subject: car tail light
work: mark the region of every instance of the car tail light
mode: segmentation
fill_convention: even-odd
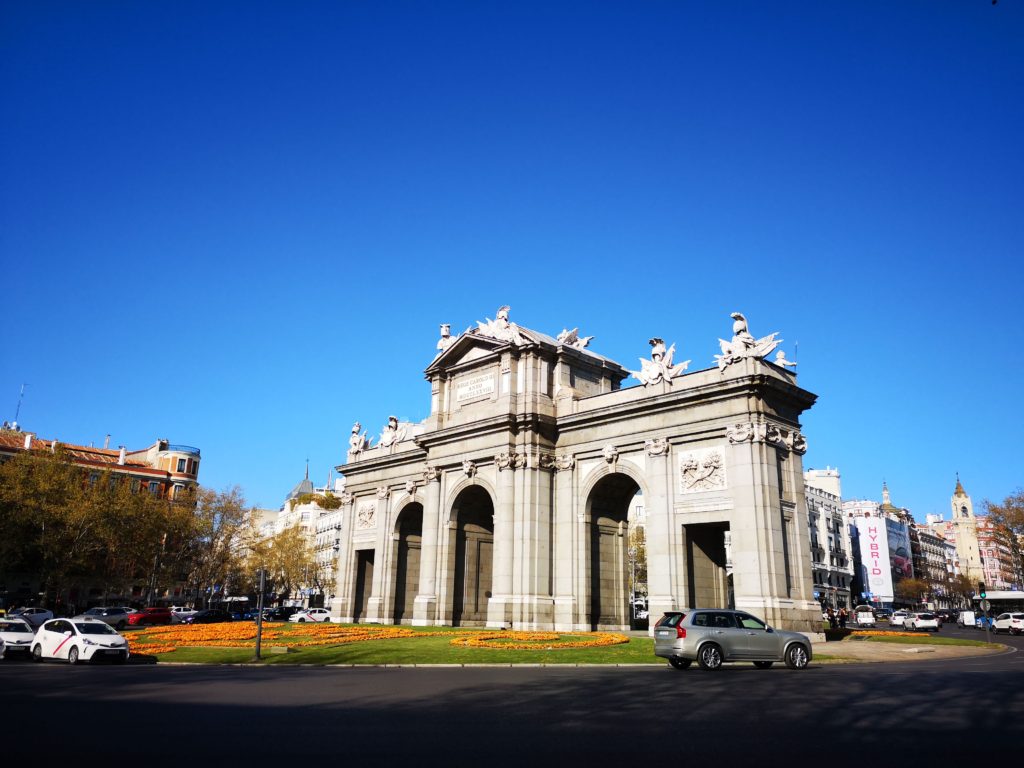
[[[686,628],[680,625],[677,625],[676,629],[677,635],[677,639],[686,639]]]

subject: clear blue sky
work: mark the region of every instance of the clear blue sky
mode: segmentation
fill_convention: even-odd
[[[882,481],[918,516],[947,509],[957,470],[974,499],[1000,499],[1023,483],[1020,314],[1024,267],[1024,2],[965,1],[730,3],[33,2],[0,5],[0,248],[4,297],[0,416],[13,419],[20,383],[28,382],[20,422],[45,438],[141,447],[161,437],[203,449],[202,483],[218,488],[238,483],[255,505],[277,506],[309,465],[317,482],[342,461],[349,427],[356,418],[377,433],[390,413],[418,421],[429,412],[429,385],[422,379],[443,320],[459,331],[508,302],[514,322],[552,334],[578,324],[597,351],[633,368],[653,334],[675,342],[694,368],[710,365],[733,310],[746,312],[755,335],[781,330],[788,356],[799,358],[800,383],[821,397],[805,418],[809,467],[840,466],[845,497],[878,498]]]

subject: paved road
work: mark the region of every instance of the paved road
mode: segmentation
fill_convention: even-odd
[[[1024,739],[1024,653],[1013,648],[1005,654],[980,658],[867,665],[816,666],[801,672],[733,665],[717,673],[667,668],[455,668],[381,669],[186,667],[146,665],[71,667],[62,664],[0,663],[0,701],[5,735],[3,754],[32,752],[34,758],[81,757],[95,751],[111,757],[122,754],[117,744],[164,744],[166,761],[206,765],[247,756],[366,760],[385,767],[403,759],[415,765],[602,765],[665,759],[672,766],[710,759],[721,765],[816,761],[834,765],[890,764],[902,753],[912,765],[916,747],[924,746],[943,763],[1020,746]]]

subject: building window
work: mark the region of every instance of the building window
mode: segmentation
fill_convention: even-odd
[[[962,506],[961,509],[961,514],[964,518],[968,517],[968,510],[966,506]]]
[[[148,486],[149,492],[153,495],[158,495],[160,488],[160,483],[157,481],[151,481]]]
[[[89,486],[95,486],[99,478],[98,473],[90,473],[89,478]]]
[[[186,472],[186,463],[187,465],[186,459],[180,457],[177,461],[177,472],[182,473]]]

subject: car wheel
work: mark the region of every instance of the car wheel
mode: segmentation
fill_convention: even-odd
[[[32,649],[31,654],[33,662],[41,662],[43,658],[42,655],[41,646],[37,643]]]
[[[711,671],[719,670],[722,666],[723,662],[722,650],[716,643],[707,643],[699,649],[698,658],[698,662],[701,668]]]
[[[685,670],[691,666],[691,660],[685,659],[673,658],[669,658],[669,663],[674,669],[679,670]]]
[[[809,660],[807,649],[799,643],[795,643],[787,649],[785,656],[785,664],[791,669],[803,669],[808,666]]]
[[[69,652],[68,661],[70,665],[74,665],[78,664],[79,660],[79,651],[77,647],[72,647]]]
[[[298,618],[298,623],[305,623],[306,621],[306,619],[304,618],[300,618],[299,620]]]
[[[115,664],[124,664],[127,659],[127,652],[121,652],[115,659]]]
[[[772,667],[774,662],[770,661],[754,661],[753,663],[757,668],[762,669],[768,669]]]
[[[124,621],[119,621],[121,622],[118,622],[115,628],[119,631],[123,631],[126,625]]]

